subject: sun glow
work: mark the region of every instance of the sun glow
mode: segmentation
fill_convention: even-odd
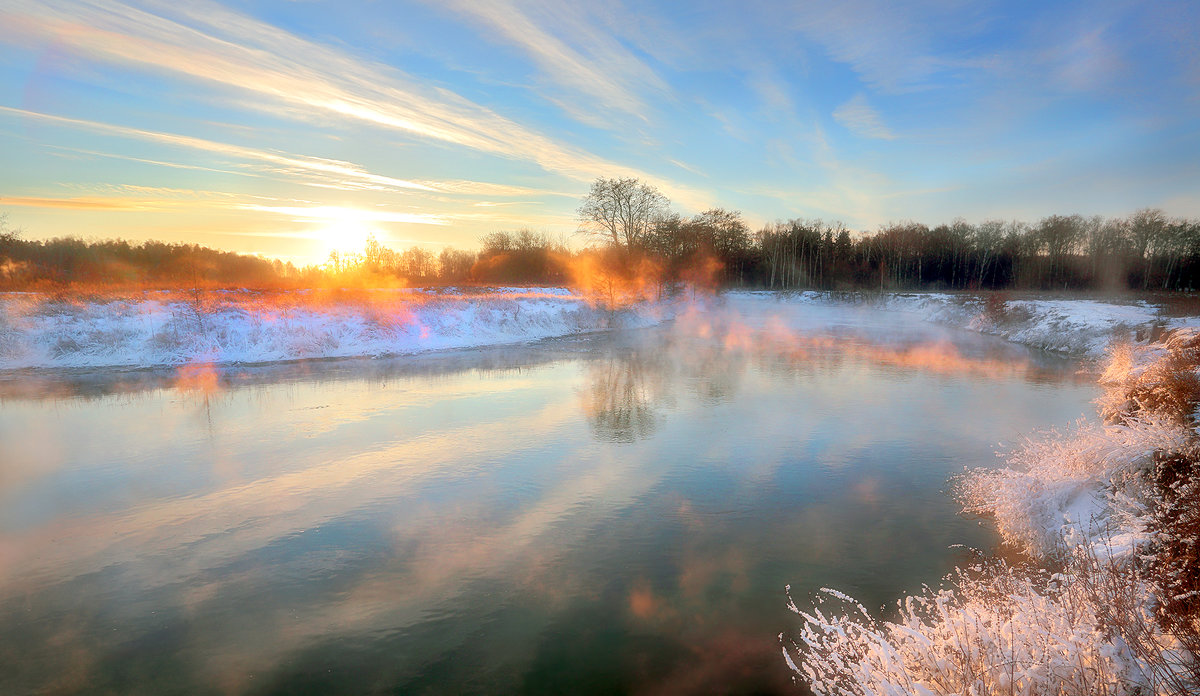
[[[304,236],[316,242],[314,251],[322,262],[335,250],[340,255],[363,253],[368,237],[372,235],[384,242],[388,235],[381,229],[380,224],[423,225],[445,225],[450,224],[445,216],[434,214],[402,212],[378,208],[361,208],[337,206],[266,206],[254,204],[238,206],[242,209],[287,216],[294,223],[305,223],[312,226]]]
[[[363,253],[368,237],[372,235],[378,237],[382,236],[380,230],[361,219],[347,218],[339,220],[333,220],[314,229],[313,236],[324,249],[321,253],[327,255],[335,250],[340,255]]]

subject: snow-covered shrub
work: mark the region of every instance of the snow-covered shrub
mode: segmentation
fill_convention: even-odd
[[[1181,423],[1192,421],[1200,396],[1200,330],[1190,328],[1173,331],[1162,342],[1149,346],[1136,346],[1127,342],[1116,343],[1111,349],[1100,380],[1106,391],[1099,401],[1102,416],[1109,421],[1122,421],[1144,412],[1171,418]]]
[[[1192,696],[1200,692],[1200,654],[1197,650],[1200,640],[1195,620],[1172,621],[1170,627],[1163,624],[1163,587],[1161,570],[1155,566],[1153,557],[1115,552],[1102,541],[1073,549],[1068,567],[1071,581],[1081,587],[1101,626],[1126,648],[1136,668],[1142,687],[1139,693],[1169,696]]]
[[[1159,454],[1154,472],[1155,500],[1151,510],[1148,528],[1153,534],[1148,561],[1159,599],[1156,616],[1163,629],[1175,635],[1195,654],[1200,654],[1200,446],[1193,445],[1185,449]]]
[[[1033,313],[1027,306],[1010,304],[1008,294],[1004,292],[992,292],[987,294],[983,304],[981,319],[992,327],[1000,327],[1022,325],[1029,323],[1033,318]]]
[[[1013,567],[999,560],[959,570],[947,577],[942,587],[902,599],[893,621],[877,621],[849,597],[827,588],[814,601],[814,608],[804,611],[790,601],[788,606],[805,620],[799,640],[784,648],[785,660],[814,692],[827,696],[925,694],[975,694],[1185,696],[1200,693],[1200,662],[1196,660],[1195,623],[1165,631],[1155,616],[1156,574],[1138,555],[1124,555],[1103,541],[1074,549],[1059,572],[1053,574],[1027,566]]]
[[[1091,425],[1081,422],[1068,434],[1053,431],[1027,443],[1009,456],[1008,466],[996,469],[972,469],[955,478],[954,491],[967,513],[991,516],[1005,542],[1036,556],[1053,557],[1112,526],[1112,514],[1124,515],[1125,519],[1142,516],[1147,496],[1143,477],[1153,468],[1156,451],[1186,447],[1191,434],[1170,419],[1146,414],[1123,424]]]
[[[945,586],[902,599],[894,621],[876,621],[859,605],[837,591],[823,590],[811,611],[800,610],[793,602],[788,605],[805,620],[798,643],[793,646],[794,660],[785,646],[786,659],[815,692],[829,696],[896,696],[944,694],[1055,694],[1076,696],[1134,694],[1145,681],[1125,647],[1099,621],[1086,587],[1063,574],[1051,576],[997,561],[959,570],[946,578]],[[838,608],[832,613],[823,607],[832,602]]]

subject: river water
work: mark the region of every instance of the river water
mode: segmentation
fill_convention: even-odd
[[[785,585],[800,604],[820,587],[836,587],[875,609],[938,579],[967,556],[956,544],[991,551],[998,541],[985,524],[958,515],[947,480],[966,466],[997,465],[996,451],[1035,431],[1091,414],[1096,389],[1073,361],[879,312],[797,307],[762,297],[743,297],[657,328],[419,357],[168,371],[27,372],[0,376],[0,693],[258,694],[279,693],[769,693],[793,690],[777,636],[795,632],[797,617],[786,610]]]

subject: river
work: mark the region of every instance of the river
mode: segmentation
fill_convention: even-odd
[[[777,636],[795,631],[797,618],[786,609],[785,585],[799,602],[822,587],[837,587],[874,609],[941,577],[974,548],[991,551],[998,541],[986,524],[960,516],[947,480],[966,466],[997,465],[996,452],[1034,432],[1091,414],[1096,388],[1071,360],[881,312],[794,307],[762,297],[743,297],[658,327],[427,356],[171,370],[25,371],[0,377],[0,692],[171,694],[378,693],[771,693],[793,689]]]

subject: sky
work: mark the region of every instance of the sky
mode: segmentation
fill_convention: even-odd
[[[867,232],[891,221],[1036,220],[1049,214],[1124,215],[1149,206],[1173,216],[1200,217],[1200,2],[1005,2],[848,0],[805,2],[431,0],[427,2],[317,1],[3,0],[0,17],[0,214],[28,240],[64,236],[188,242],[304,263],[321,262],[331,249],[356,250],[370,233],[392,248],[474,248],[487,232],[528,228],[579,242],[576,210],[596,177],[636,177],[660,189],[685,217],[715,206],[740,211],[753,229],[776,220],[815,217]]]

